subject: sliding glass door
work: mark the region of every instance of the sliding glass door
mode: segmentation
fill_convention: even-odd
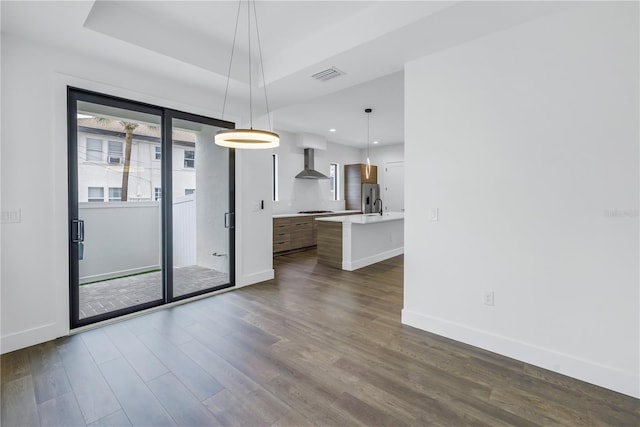
[[[172,139],[171,159],[172,217],[171,231],[173,243],[171,293],[174,299],[220,287],[232,281],[231,276],[232,271],[231,266],[233,247],[229,231],[231,210],[229,193],[232,173],[230,157],[234,152],[212,143],[215,133],[221,128],[200,118],[197,122],[192,116],[174,112],[171,115]]]
[[[216,129],[231,127],[231,123],[71,88],[68,95],[69,175],[70,326],[77,327],[234,285],[233,248],[234,235],[230,220],[233,215],[233,177],[234,151],[214,145],[213,139]]]

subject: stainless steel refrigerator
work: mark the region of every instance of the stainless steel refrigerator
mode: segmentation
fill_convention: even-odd
[[[382,202],[374,203],[380,196],[380,189],[379,184],[370,184],[362,184],[361,199],[361,207],[362,213],[378,213],[382,207]]]

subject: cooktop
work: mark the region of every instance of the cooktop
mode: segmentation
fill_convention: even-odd
[[[309,211],[300,211],[297,213],[302,214],[314,214],[327,213],[331,213],[334,211],[326,210],[311,210]]]

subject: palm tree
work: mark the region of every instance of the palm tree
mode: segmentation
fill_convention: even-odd
[[[121,201],[128,201],[128,192],[129,174],[131,158],[132,144],[134,130],[139,126],[139,124],[125,121],[119,121],[125,132],[125,150],[121,189]],[[104,126],[108,126],[113,121],[109,119],[101,117],[95,117],[96,122]]]
[[[121,201],[127,201],[128,197],[128,192],[129,172],[131,159],[131,155],[133,134],[134,130],[138,127],[138,124],[129,122],[120,121],[120,123],[123,127],[125,131],[125,153],[123,171],[122,177],[121,194]]]

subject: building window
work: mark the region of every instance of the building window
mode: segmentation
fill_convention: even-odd
[[[278,201],[278,163],[277,154],[272,154],[272,200],[274,201]]]
[[[108,163],[113,164],[123,164],[123,143],[118,141],[108,141]]]
[[[187,189],[189,188],[185,189],[185,196],[191,195],[195,193],[195,189]]]
[[[185,150],[184,153],[184,168],[194,168],[195,166],[195,151],[189,150]]]
[[[339,164],[335,163],[330,163],[330,184],[331,188],[330,189],[332,197],[332,200],[339,200]]]
[[[102,187],[88,187],[88,201],[91,202],[104,202],[104,188]]]
[[[155,160],[161,160],[161,146],[155,146]]]
[[[154,198],[156,202],[162,198],[162,188],[160,187],[155,187],[154,190]]]
[[[122,188],[120,187],[109,187],[109,201],[121,201],[122,197]]]
[[[86,161],[97,162],[103,162],[103,141],[98,139],[91,138],[87,138],[86,143],[87,143],[86,154]]]

